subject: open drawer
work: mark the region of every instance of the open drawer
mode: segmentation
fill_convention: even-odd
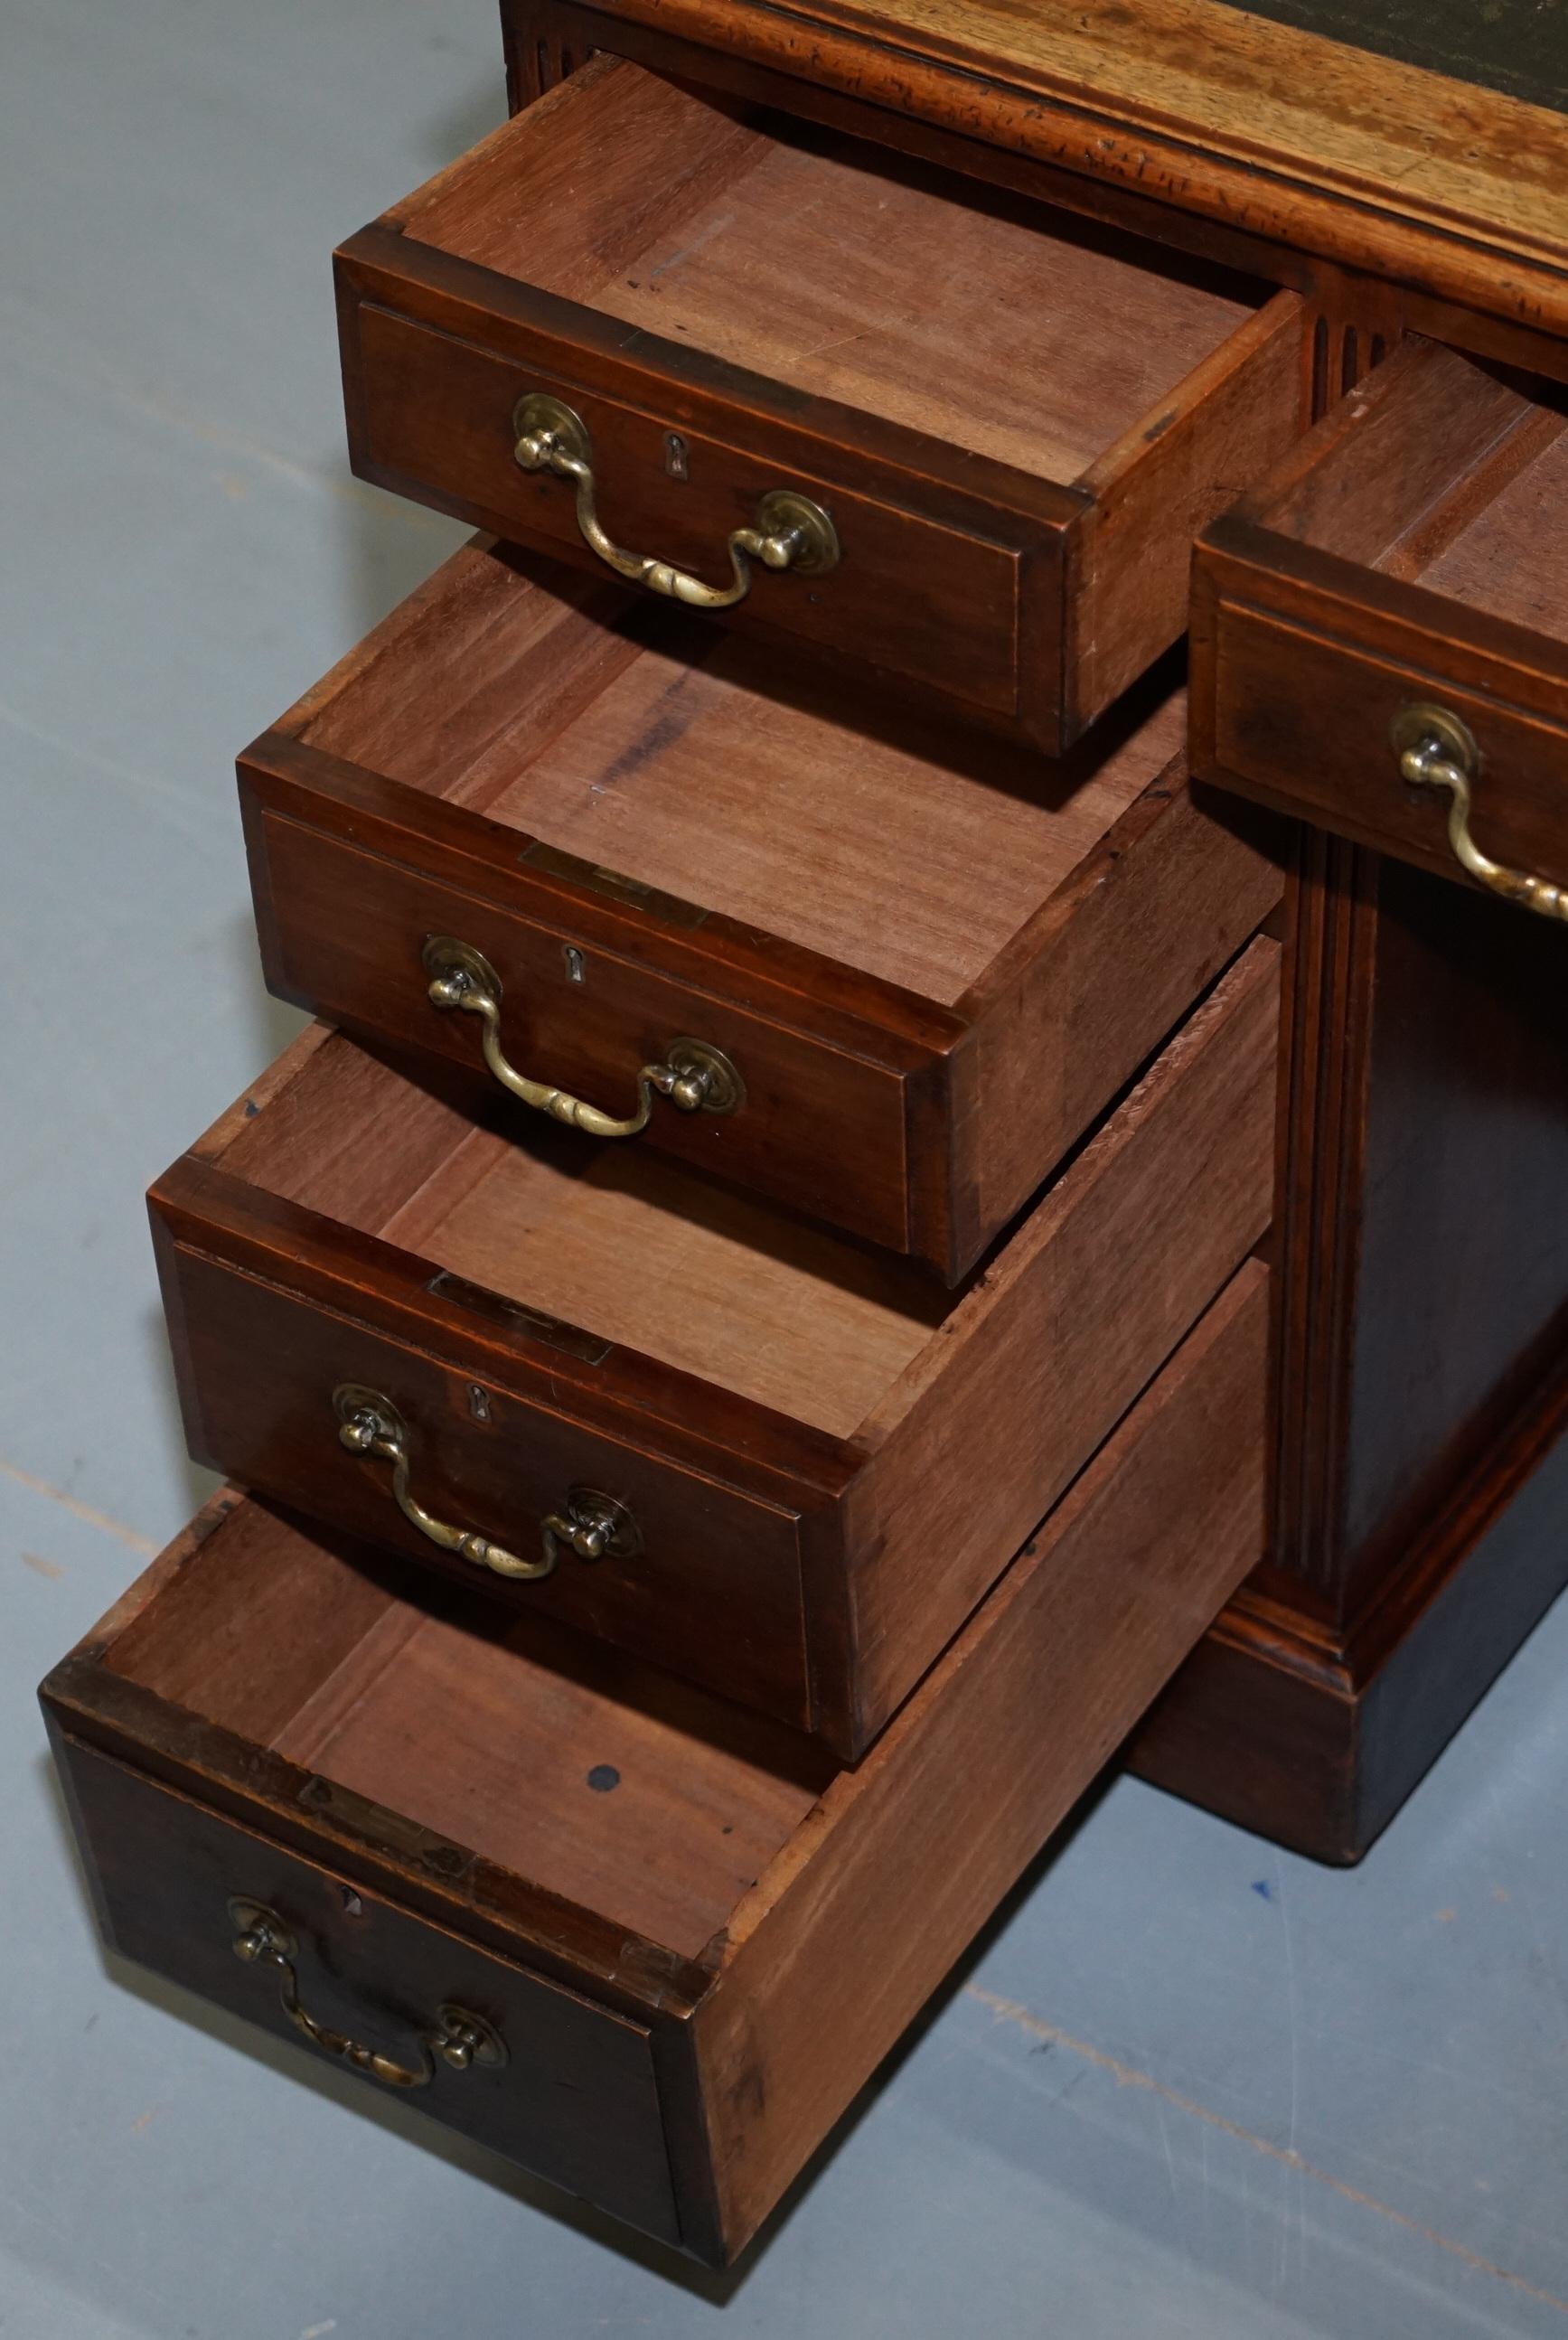
[[[1323,421],[1266,483],[1210,528],[1196,553],[1193,627],[1194,770],[1375,848],[1557,918],[1568,917],[1568,411],[1559,390],[1530,392],[1438,345],[1412,338]]]
[[[858,1770],[837,1771],[817,1751],[547,1624],[432,1600],[428,1582],[232,1497],[210,1509],[47,1682],[43,1692],[105,1933],[118,1951],[393,2090],[454,2128],[701,2259],[731,2259],[1260,1554],[1266,1275],[1246,1265]]]
[[[152,1207],[174,1356],[193,1453],[246,1485],[584,1629],[855,1755],[868,1743],[1268,1225],[1278,949],[1256,942],[967,1292],[947,1294],[908,1264],[849,1246],[634,1148],[589,1154],[546,1124],[511,1141],[342,1038],[316,1027],[154,1190]]]
[[[875,147],[680,87],[622,60],[596,58],[339,252],[340,314],[351,454],[360,474],[498,532],[622,574],[869,674],[1058,751],[1184,630],[1191,534],[1288,445],[1300,428],[1299,299],[1263,293],[1126,238]]]
[[[264,966],[272,988],[419,1063],[460,1066],[489,1095],[509,1064],[557,1115],[583,1100],[589,1128],[647,1122],[630,1138],[575,1141],[673,1155],[958,1277],[968,1270],[1269,912],[1282,880],[1265,853],[1188,798],[1181,768],[1186,699],[1156,685],[1063,765],[907,714],[872,727],[844,684],[785,671],[778,655],[570,572],[472,547],[450,562],[241,760],[241,780]]]

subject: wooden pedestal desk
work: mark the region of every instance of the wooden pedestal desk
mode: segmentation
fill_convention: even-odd
[[[44,1697],[106,1932],[118,1947],[702,2259],[730,2261],[1054,1827],[1118,1746],[1151,1778],[1326,1860],[1357,1859],[1568,1575],[1568,139],[1526,45],[1411,61],[1202,0],[1028,11],[988,0],[505,0],[511,120],[337,254],[345,407],[355,469],[481,532],[241,758],[241,798],[265,977],[320,1019],[154,1187],[153,1225],[191,1451],[233,1482],[45,1683]]]
[[[1287,900],[1277,1183],[1269,1553],[1135,1740],[1131,1759],[1151,1778],[1327,1860],[1359,1859],[1568,1576],[1565,1343],[1568,1339],[1568,951],[1562,900],[1506,908],[1455,859],[1445,790],[1405,779],[1389,730],[1403,707],[1441,704],[1459,718],[1478,750],[1471,830],[1489,860],[1568,887],[1568,74],[1550,27],[1530,9],[1410,11],[1285,0],[1255,11],[1182,0],[1075,8],[739,0],[513,0],[504,11],[513,105],[522,107],[599,51],[867,136],[1295,292],[1305,306],[1298,382],[1305,417],[1336,419],[1202,534],[1192,575],[1193,774],[1295,815]]]

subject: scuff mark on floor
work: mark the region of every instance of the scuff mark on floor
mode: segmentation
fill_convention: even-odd
[[[972,1982],[964,1986],[964,1996],[988,2008],[999,2019],[1015,2024],[1032,2038],[1067,2050],[1114,2078],[1117,2086],[1139,2088],[1193,2118],[1325,2187],[1342,2198],[1386,2219],[1478,2272],[1505,2284],[1528,2297],[1568,2315],[1568,2300],[1544,2290],[1386,2203],[1307,2161],[1297,2150],[1277,2145],[1225,2116],[1213,2111],[1151,2076],[1047,2023],[1022,2006]]]
[[[104,1532],[147,1559],[156,1557],[159,1544],[21,1467],[0,1458],[0,1473],[59,1506],[82,1522]]]

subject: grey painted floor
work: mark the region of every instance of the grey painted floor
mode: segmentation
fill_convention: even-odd
[[[328,248],[498,118],[501,81],[490,0],[6,0],[0,35],[0,364],[4,370],[0,1023],[0,1568],[5,1858],[0,1921],[0,2334],[40,2340],[501,2340],[501,2335],[930,2335],[1446,2340],[1460,2334],[1568,2335],[1568,1901],[1561,1815],[1568,1797],[1568,1612],[1551,1618],[1361,1871],[1320,1872],[1126,1780],[1114,1783],[1007,1912],[919,2038],[849,2125],[738,2285],[708,2281],[620,2239],[592,2217],[427,2141],[416,2117],[100,1958],[46,1771],[31,1686],[187,1514],[203,1487],[179,1448],[140,1199],[142,1187],[284,1042],[294,1024],[257,986],[230,767],[234,751],[436,561],[456,531],[352,483],[341,455]]]

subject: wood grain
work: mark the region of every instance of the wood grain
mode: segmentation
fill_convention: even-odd
[[[774,116],[743,128],[712,98],[602,57],[486,143],[434,189],[422,190],[395,214],[410,236],[738,365],[1051,480],[1073,481],[1250,317],[1246,305],[1107,248],[1104,239],[997,193]],[[581,149],[597,164],[573,180],[594,190],[589,202],[560,203],[561,160]]]
[[[1165,608],[1186,596],[1193,537],[1249,482],[1265,474],[1298,437],[1303,307],[1296,294],[1282,292],[1205,358],[1158,402],[1103,449],[1076,483],[1092,499],[1080,529],[1078,589],[1069,599],[1070,666],[1085,715],[1107,705],[1143,671]]]
[[[594,44],[722,90],[730,103],[773,103],[1131,227],[1181,249],[1221,255],[1307,292],[1314,330],[1303,340],[1304,386],[1320,411],[1376,364],[1406,326],[1551,376],[1566,370],[1561,237],[1550,204],[1562,126],[1413,74],[1384,77],[1377,61],[1200,5],[1175,22],[1110,9],[1063,23],[937,8],[866,12],[829,5],[760,10],[703,5],[576,7],[551,3],[506,11],[517,98],[566,71]],[[1286,1224],[1293,1266],[1314,1263],[1291,1321],[1314,1324],[1314,1361],[1279,1408],[1301,1431],[1292,1490],[1305,1497],[1330,1421],[1344,1423],[1365,1176],[1377,1174],[1380,1148],[1364,1149],[1374,968],[1397,944],[1396,925],[1383,918],[1372,858],[1331,838],[1309,900],[1343,902],[1292,1005],[1293,1114],[1281,1128],[1288,1175],[1281,1196],[1310,1186],[1310,1207]],[[1467,400],[1448,395],[1392,440],[1384,465],[1397,505],[1409,507],[1411,459],[1436,456],[1440,491],[1425,516],[1388,532],[1374,556],[1387,576],[1414,580],[1464,531],[1474,470],[1452,495],[1441,477],[1456,432],[1468,433]],[[1344,1482],[1331,1474],[1300,1512],[1281,1486],[1289,1566],[1309,1573],[1271,1579],[1308,1648],[1352,1559],[1335,1537]],[[1489,177],[1503,203],[1532,203],[1559,247],[1549,263],[1514,264],[1455,193],[1454,165]],[[1186,1707],[1200,1737],[1210,1792],[1222,1801],[1256,1745],[1241,1706],[1228,1711],[1229,1747],[1197,1695]],[[1305,1797],[1322,1780],[1326,1807],[1336,1760],[1305,1725],[1287,1759]],[[1335,178],[1340,137],[1382,145],[1390,166],[1349,195]],[[1393,687],[1425,684],[1433,624],[1414,617],[1399,649]],[[1533,424],[1505,432],[1483,469],[1489,482],[1534,464]],[[1543,765],[1564,753],[1549,717],[1564,686],[1552,674],[1529,689]],[[1021,51],[1066,53],[1079,45],[1081,71],[1025,85]],[[1427,804],[1398,848],[1437,868],[1443,831]],[[1280,729],[1311,735],[1328,683],[1312,671]],[[1533,595],[1535,559],[1498,558],[1492,570],[1500,594]],[[1416,1695],[1401,1730],[1432,1751],[1438,1701]],[[1489,770],[1538,752],[1529,729],[1492,741]],[[1490,721],[1506,660],[1500,656],[1464,708]],[[1345,593],[1342,640],[1360,647],[1364,615]],[[1358,670],[1364,698],[1390,689],[1386,662]],[[1120,102],[1129,74],[1148,99],[1136,126]],[[1277,135],[1279,101],[1304,134],[1295,155]],[[1354,826],[1361,792],[1331,816],[1372,842],[1374,825]],[[1365,773],[1377,750],[1350,739],[1345,766]],[[1275,673],[1299,669],[1301,643],[1276,644]],[[1400,1270],[1429,1293],[1406,1244]],[[1436,1663],[1464,1671],[1456,1644]],[[1484,543],[1474,590],[1486,592]]]
[[[729,533],[752,525],[766,490],[790,484],[829,510],[848,554],[826,579],[773,571],[713,624],[786,646],[796,644],[886,699],[913,693],[927,705],[1060,744],[1062,539],[1082,502],[1073,491],[739,370],[680,343],[630,332],[621,321],[479,268],[377,224],[350,240],[336,255],[344,381],[363,384],[349,411],[351,461],[364,478],[602,577],[576,525],[574,498],[558,479],[518,468],[510,418],[523,394],[542,390],[571,403],[589,429],[616,540],[722,585]],[[674,429],[687,445],[683,478],[669,476],[667,436]]]
[[[156,1207],[154,1235],[189,1445],[203,1461],[222,1454],[243,1482],[418,1562],[445,1581],[479,1585],[499,1604],[565,1621],[805,1730],[814,1723],[799,1551],[800,1514],[844,1475],[831,1442],[642,1357],[571,1353],[541,1318],[514,1315],[474,1286],[433,1290],[427,1262],[384,1248],[360,1256],[341,1223],[298,1221],[287,1252],[257,1257],[244,1240],[258,1220],[253,1192],[225,1224],[215,1197],[170,1181]],[[644,1543],[637,1557],[559,1566],[546,1581],[510,1586],[430,1543],[395,1508],[387,1467],[350,1458],[338,1443],[332,1393],[345,1383],[382,1393],[408,1423],[414,1494],[437,1516],[527,1556],[541,1550],[541,1522],[581,1486],[609,1494],[632,1512]],[[824,1735],[844,1739],[845,1725],[826,1716]]]
[[[623,41],[670,70],[690,72],[705,54],[966,134],[970,139],[1141,194],[1217,228],[1237,228],[1357,271],[1396,278],[1470,310],[1564,331],[1564,245],[1557,193],[1563,124],[1555,114],[1206,0],[1105,0],[1067,14],[1020,8],[1005,0],[887,0],[869,7],[818,0],[762,7],[754,0],[599,0],[566,10],[511,0],[512,25],[570,23],[572,47],[614,50]]]
[[[812,1808],[815,1787],[739,1751],[514,1647],[418,1614],[392,1617],[379,1646],[370,1638],[274,1742],[285,1757],[459,1842],[680,1955],[694,1958],[727,1922],[734,1904]]]
[[[393,1221],[387,1234],[471,1282],[840,1438],[850,1436],[944,1317],[948,1298],[906,1264],[853,1252],[834,1237],[780,1219],[749,1198],[697,1185],[678,1165],[625,1150],[537,1147],[474,1132],[423,1195],[423,1226]]]
[[[106,1662],[118,1675],[148,1684],[163,1697],[271,1746],[302,1703],[301,1670],[327,1674],[348,1661],[395,1605],[379,1575],[290,1532],[265,1509],[231,1497],[232,1516],[213,1524],[223,1531],[201,1538],[172,1567],[168,1581],[129,1622],[105,1621]]]
[[[1026,751],[976,739],[958,728],[866,709],[862,693],[690,620],[630,630],[624,593],[591,593],[570,571],[541,570],[531,577],[478,550],[450,563],[416,610],[369,645],[338,687],[325,684],[281,724],[314,748],[471,809],[516,832],[520,848],[543,843],[945,1005],[955,1001],[1178,750],[1181,709],[1166,691],[1132,731],[1117,726],[1104,754],[1086,753],[1058,775]],[[881,916],[894,893],[909,899],[907,917]]]
[[[980,1228],[1003,1223],[1037,1189],[1039,1163],[1058,1157],[1067,1131],[1088,1126],[1107,1066],[1141,1060],[1176,1026],[1196,988],[1212,982],[1235,954],[1240,932],[1261,927],[1280,902],[1290,849],[1276,823],[1209,790],[1199,802],[1186,783],[1184,757],[1146,789],[990,971],[983,993],[960,1004],[974,1016],[970,1045],[953,1053],[954,1120],[967,1142],[961,1159],[974,1180],[969,1208]]]
[[[1165,713],[1070,788],[1027,756],[902,721],[868,728],[858,696],[842,684],[809,683],[790,699],[769,689],[779,661],[755,645],[717,640],[674,657],[648,652],[613,682],[489,805],[491,816],[673,895],[699,897],[714,910],[945,1006],[956,1003],[1176,750]]]
[[[1384,566],[1401,545],[1428,527],[1472,479],[1484,491],[1518,434],[1536,411],[1529,398],[1453,351],[1411,335],[1344,399],[1233,508],[1237,516],[1348,560]]]
[[[1428,590],[1568,643],[1568,422],[1556,413],[1540,417],[1552,433],[1536,456],[1497,489],[1460,530],[1415,572]]]

